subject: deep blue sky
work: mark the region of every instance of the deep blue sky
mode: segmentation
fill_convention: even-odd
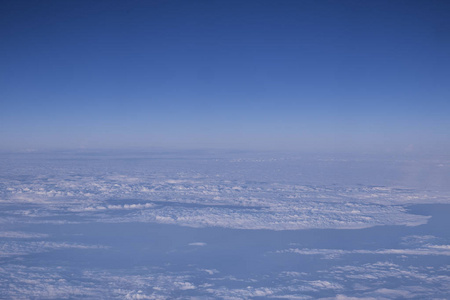
[[[0,2],[0,149],[161,147],[324,150],[401,151],[450,150],[450,1],[168,1],[13,1]]]

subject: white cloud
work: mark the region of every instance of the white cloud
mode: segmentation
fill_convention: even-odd
[[[174,282],[174,284],[178,289],[183,290],[189,290],[197,288],[192,283],[188,282]]]
[[[54,250],[67,249],[105,249],[108,247],[97,245],[89,245],[73,243],[59,242],[49,242],[45,241],[29,242],[19,241],[21,242],[11,241],[6,242],[0,242],[0,257],[7,257],[23,255],[29,255],[27,254],[46,252]]]
[[[303,255],[320,255],[327,259],[332,259],[337,258],[344,255],[353,254],[383,255],[417,255],[422,256],[426,255],[437,256],[450,256],[450,245],[445,245],[423,244],[421,247],[415,248],[382,249],[373,250],[359,249],[350,250],[336,249],[310,249],[306,248],[300,249],[296,248],[292,248],[281,250],[276,251],[276,253],[293,253]],[[423,241],[427,241],[431,238],[424,238]]]
[[[203,242],[193,242],[188,244],[190,246],[206,246],[207,244]]]
[[[249,182],[243,179],[237,179],[232,172],[223,171],[219,176],[207,176],[197,173],[178,173],[173,170],[169,173],[157,169],[137,173],[121,168],[122,173],[105,174],[87,165],[80,167],[84,172],[68,172],[68,170],[55,168],[57,173],[50,177],[49,170],[39,170],[27,180],[5,179],[3,203],[15,204],[17,208],[5,212],[9,217],[29,222],[50,222],[43,217],[51,213],[53,217],[62,216],[69,212],[75,215],[98,214],[98,222],[153,222],[194,227],[220,227],[242,229],[292,230],[316,228],[351,229],[365,228],[380,225],[400,225],[415,226],[427,223],[429,216],[410,214],[403,206],[418,203],[448,203],[448,195],[432,192],[385,186],[316,186],[278,180],[275,176],[267,178],[267,182]],[[28,204],[38,205],[36,209],[25,211]],[[140,203],[130,203],[129,199],[141,201]],[[114,211],[124,212],[119,217]],[[112,198],[115,202],[109,203]]]
[[[316,288],[323,289],[327,289],[342,290],[343,288],[343,286],[339,284],[335,283],[332,283],[328,281],[321,280],[317,280],[315,281],[309,281],[308,283],[312,286]]]
[[[220,272],[219,271],[215,269],[201,269],[201,271],[203,271],[210,275],[216,274]]]
[[[38,233],[31,233],[15,231],[2,231],[4,232],[0,232],[0,238],[13,238],[28,239],[32,239],[45,238],[49,236],[48,234]]]

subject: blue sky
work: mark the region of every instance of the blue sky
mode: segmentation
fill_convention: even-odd
[[[311,151],[439,151],[445,153],[450,149],[450,3],[446,1],[43,1],[2,1],[0,13],[0,149],[103,148],[145,148],[160,147],[306,150]]]

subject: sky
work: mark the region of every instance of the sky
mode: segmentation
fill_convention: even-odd
[[[450,152],[450,1],[167,1],[13,1],[0,2],[0,150],[120,148],[213,148],[275,150],[409,152]]]

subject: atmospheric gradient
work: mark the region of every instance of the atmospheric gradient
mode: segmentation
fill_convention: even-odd
[[[450,2],[445,0],[336,1],[324,0],[243,0],[156,0],[62,1],[5,0],[0,2],[0,299],[228,299],[302,299],[307,300],[450,299]]]

